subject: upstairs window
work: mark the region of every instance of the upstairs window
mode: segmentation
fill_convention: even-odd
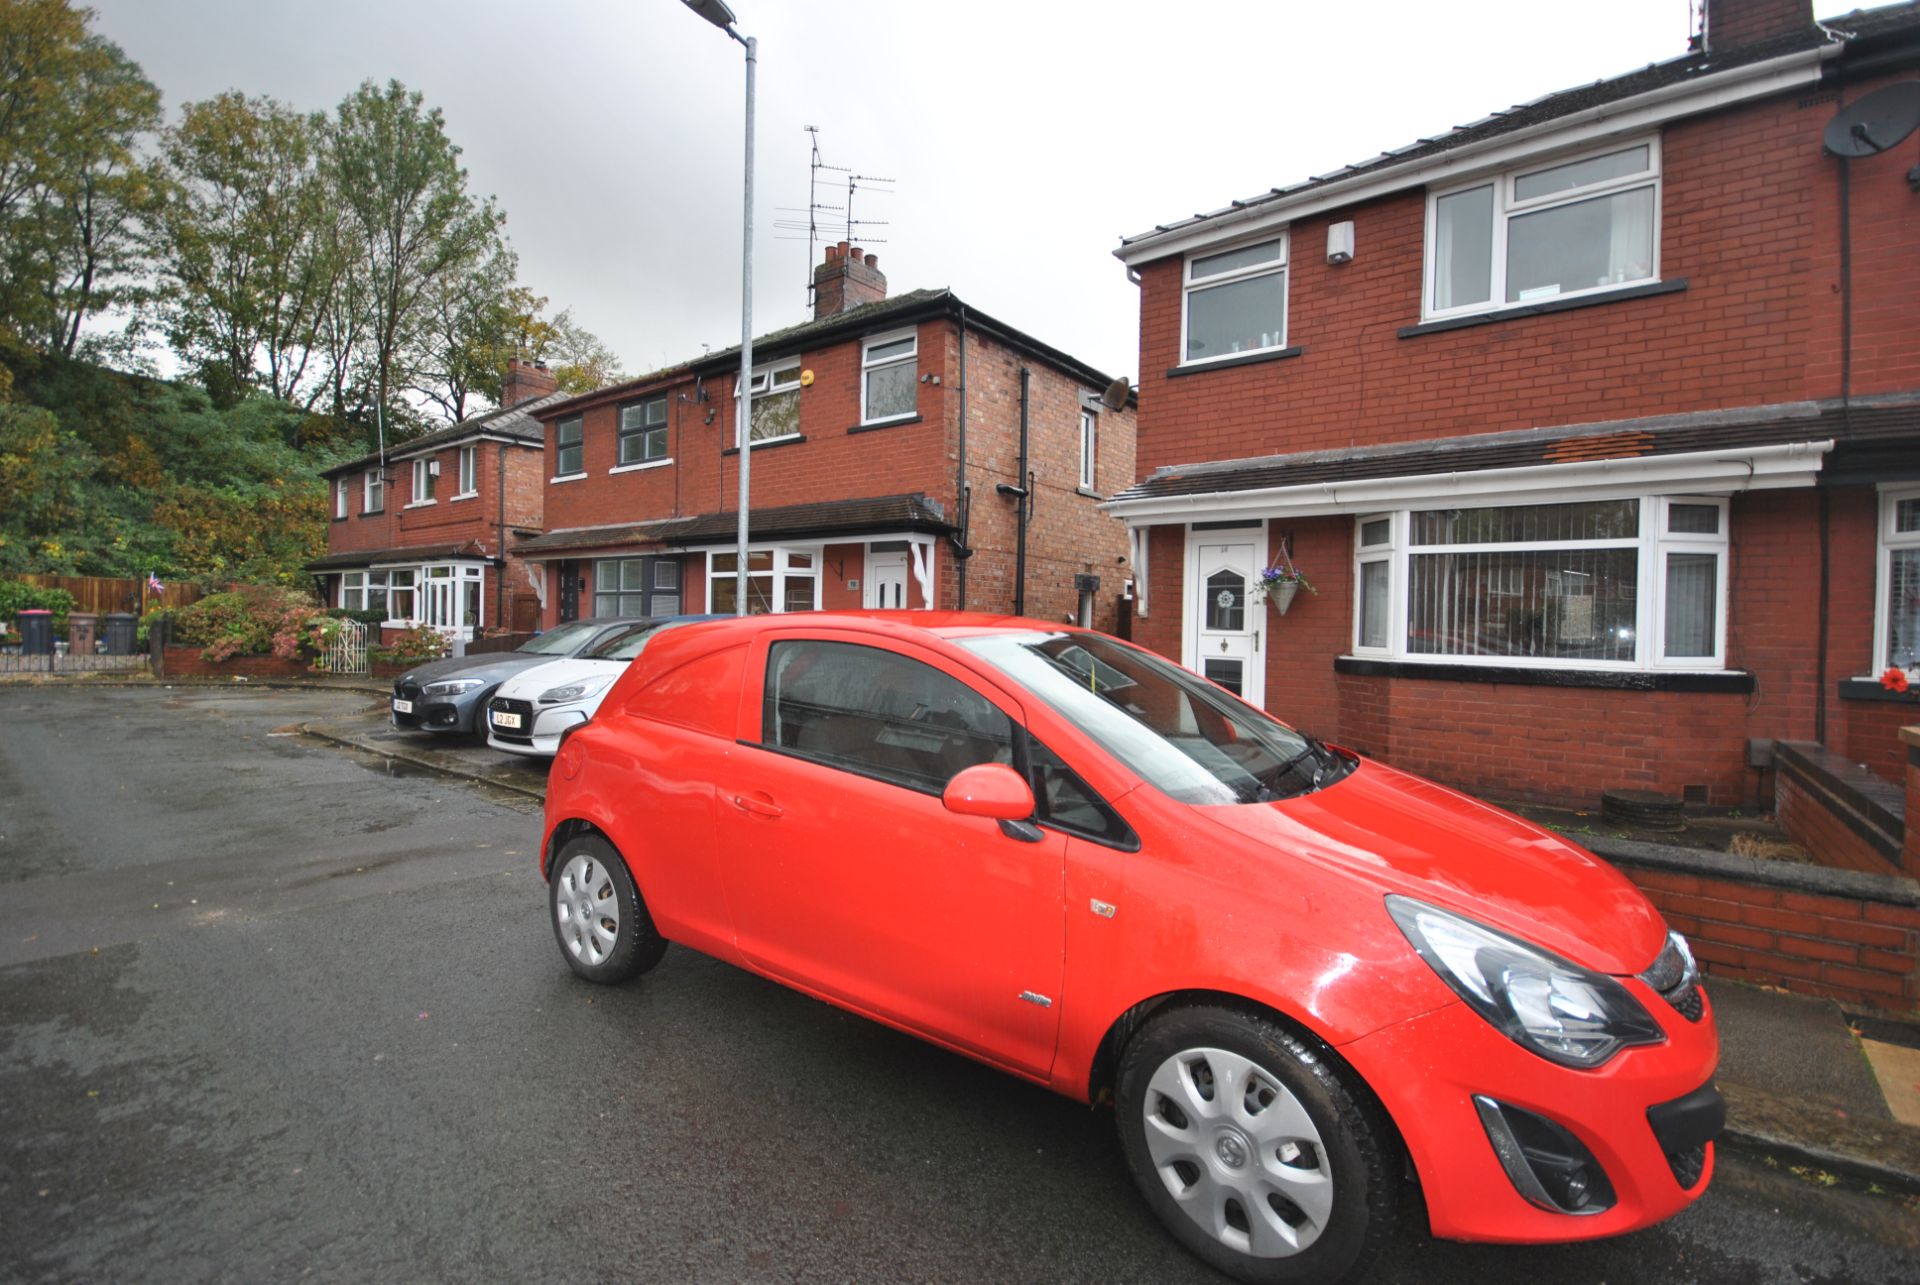
[[[413,461],[412,468],[412,504],[433,504],[437,477],[438,459],[420,458]]]
[[[1507,173],[1432,195],[1428,211],[1426,317],[1444,317],[1653,282],[1658,279],[1659,140],[1651,138],[1631,145]]]
[[[363,478],[363,514],[379,513],[384,509],[384,480],[379,470],[375,469],[366,471]]]
[[[473,495],[477,493],[477,446],[464,446],[458,451],[458,490],[460,495]]]
[[[862,423],[868,423],[912,416],[916,413],[917,357],[917,332],[909,332],[873,337],[864,343],[862,354]]]
[[[1287,238],[1283,237],[1212,254],[1188,258],[1185,266],[1183,362],[1194,363],[1283,348],[1286,344]]]
[[[757,369],[752,375],[751,440],[756,443],[800,435],[800,387],[801,363],[796,359]]]
[[[584,472],[583,442],[583,420],[580,416],[558,421],[555,430],[555,475],[559,477],[575,476]]]
[[[334,519],[343,519],[348,516],[349,502],[349,484],[345,478],[339,478],[336,483]]]
[[[667,455],[668,398],[663,395],[620,408],[618,431],[618,466],[629,466],[665,459]]]
[[[1093,411],[1082,409],[1080,416],[1079,453],[1079,478],[1078,485],[1081,490],[1095,490],[1097,439],[1097,416]]]
[[[1886,668],[1920,669],[1920,489],[1908,487],[1883,493],[1881,503],[1878,623],[1872,673],[1876,676]]]

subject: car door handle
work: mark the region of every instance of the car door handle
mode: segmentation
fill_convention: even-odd
[[[742,795],[733,795],[732,800],[733,805],[745,812],[776,818],[784,815],[784,809],[767,798]]]

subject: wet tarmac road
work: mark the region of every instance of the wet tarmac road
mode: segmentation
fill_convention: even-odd
[[[577,983],[557,956],[531,863],[540,821],[531,804],[273,733],[301,720],[340,716],[362,700],[333,693],[0,688],[0,1280],[524,1279],[1217,1281],[1151,1224],[1122,1169],[1109,1118],[681,949],[639,984],[611,990]],[[1728,1159],[1703,1203],[1661,1228],[1590,1246],[1515,1249],[1439,1244],[1419,1235],[1413,1209],[1375,1277],[1384,1281],[1920,1281],[1920,1213],[1902,1201],[1811,1181],[1749,1160]]]

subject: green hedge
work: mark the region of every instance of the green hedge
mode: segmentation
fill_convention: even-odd
[[[52,612],[55,633],[64,633],[68,615],[76,604],[72,595],[63,590],[43,588],[12,580],[0,580],[0,621],[13,622],[21,610],[44,609]]]

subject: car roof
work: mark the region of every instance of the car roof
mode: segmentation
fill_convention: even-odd
[[[1080,626],[1000,613],[933,611],[840,610],[757,614],[746,616],[704,616],[700,634],[712,638],[714,629],[749,636],[771,629],[783,629],[801,626],[812,629],[855,629],[893,636],[929,635],[947,640],[1025,630],[1081,632]]]

